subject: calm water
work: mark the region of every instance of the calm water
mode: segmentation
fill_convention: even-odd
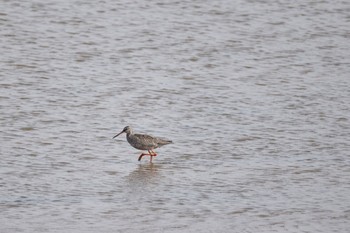
[[[286,1],[223,0],[171,1],[96,1],[70,0],[48,1],[40,0],[0,1],[0,138],[0,233],[17,232],[228,232],[347,232],[350,227],[350,27],[350,1]],[[138,163],[139,151],[129,146],[124,137],[111,140],[125,125],[130,125],[138,132],[169,138],[176,143],[156,150],[159,154],[151,165],[146,157]]]

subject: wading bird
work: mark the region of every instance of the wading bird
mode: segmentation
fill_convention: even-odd
[[[139,161],[141,160],[143,156],[148,155],[150,156],[150,162],[152,162],[152,160],[153,156],[157,156],[157,155],[153,150],[164,145],[166,145],[172,143],[172,141],[171,140],[163,139],[143,134],[134,134],[132,128],[128,126],[126,126],[121,132],[113,137],[113,139],[123,133],[126,133],[126,138],[130,145],[139,150],[147,150],[149,154],[142,153],[139,157],[138,160]]]

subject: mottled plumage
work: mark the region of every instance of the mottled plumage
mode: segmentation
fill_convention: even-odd
[[[139,158],[139,162],[144,155],[148,155],[151,157],[151,161],[152,161],[152,157],[157,155],[153,150],[164,145],[172,143],[172,141],[160,138],[153,137],[149,135],[141,134],[133,134],[133,130],[128,126],[126,126],[121,132],[113,137],[114,138],[118,136],[123,133],[126,133],[126,138],[130,145],[137,149],[142,150],[147,150],[150,154],[146,154],[142,153]]]

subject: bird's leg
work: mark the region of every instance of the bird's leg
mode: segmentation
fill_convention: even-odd
[[[144,155],[143,153],[139,156],[138,161],[142,161],[141,160]]]
[[[150,155],[151,157],[151,154],[147,154],[143,153],[139,156],[138,161],[141,161],[142,157],[146,155]]]
[[[157,153],[152,150],[151,151],[153,154],[153,156],[157,156]]]
[[[152,150],[148,150],[150,157],[150,162],[152,162],[152,159],[154,155],[153,156]]]
[[[153,156],[157,156],[157,153],[152,150],[148,150],[149,154],[147,154],[143,153],[139,156],[138,161],[141,161],[142,157],[146,155],[149,155],[150,157],[150,162],[152,162],[152,160]]]

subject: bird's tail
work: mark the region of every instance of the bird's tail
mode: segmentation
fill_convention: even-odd
[[[173,141],[165,139],[160,139],[162,140],[158,143],[161,145],[165,145],[173,143]]]

